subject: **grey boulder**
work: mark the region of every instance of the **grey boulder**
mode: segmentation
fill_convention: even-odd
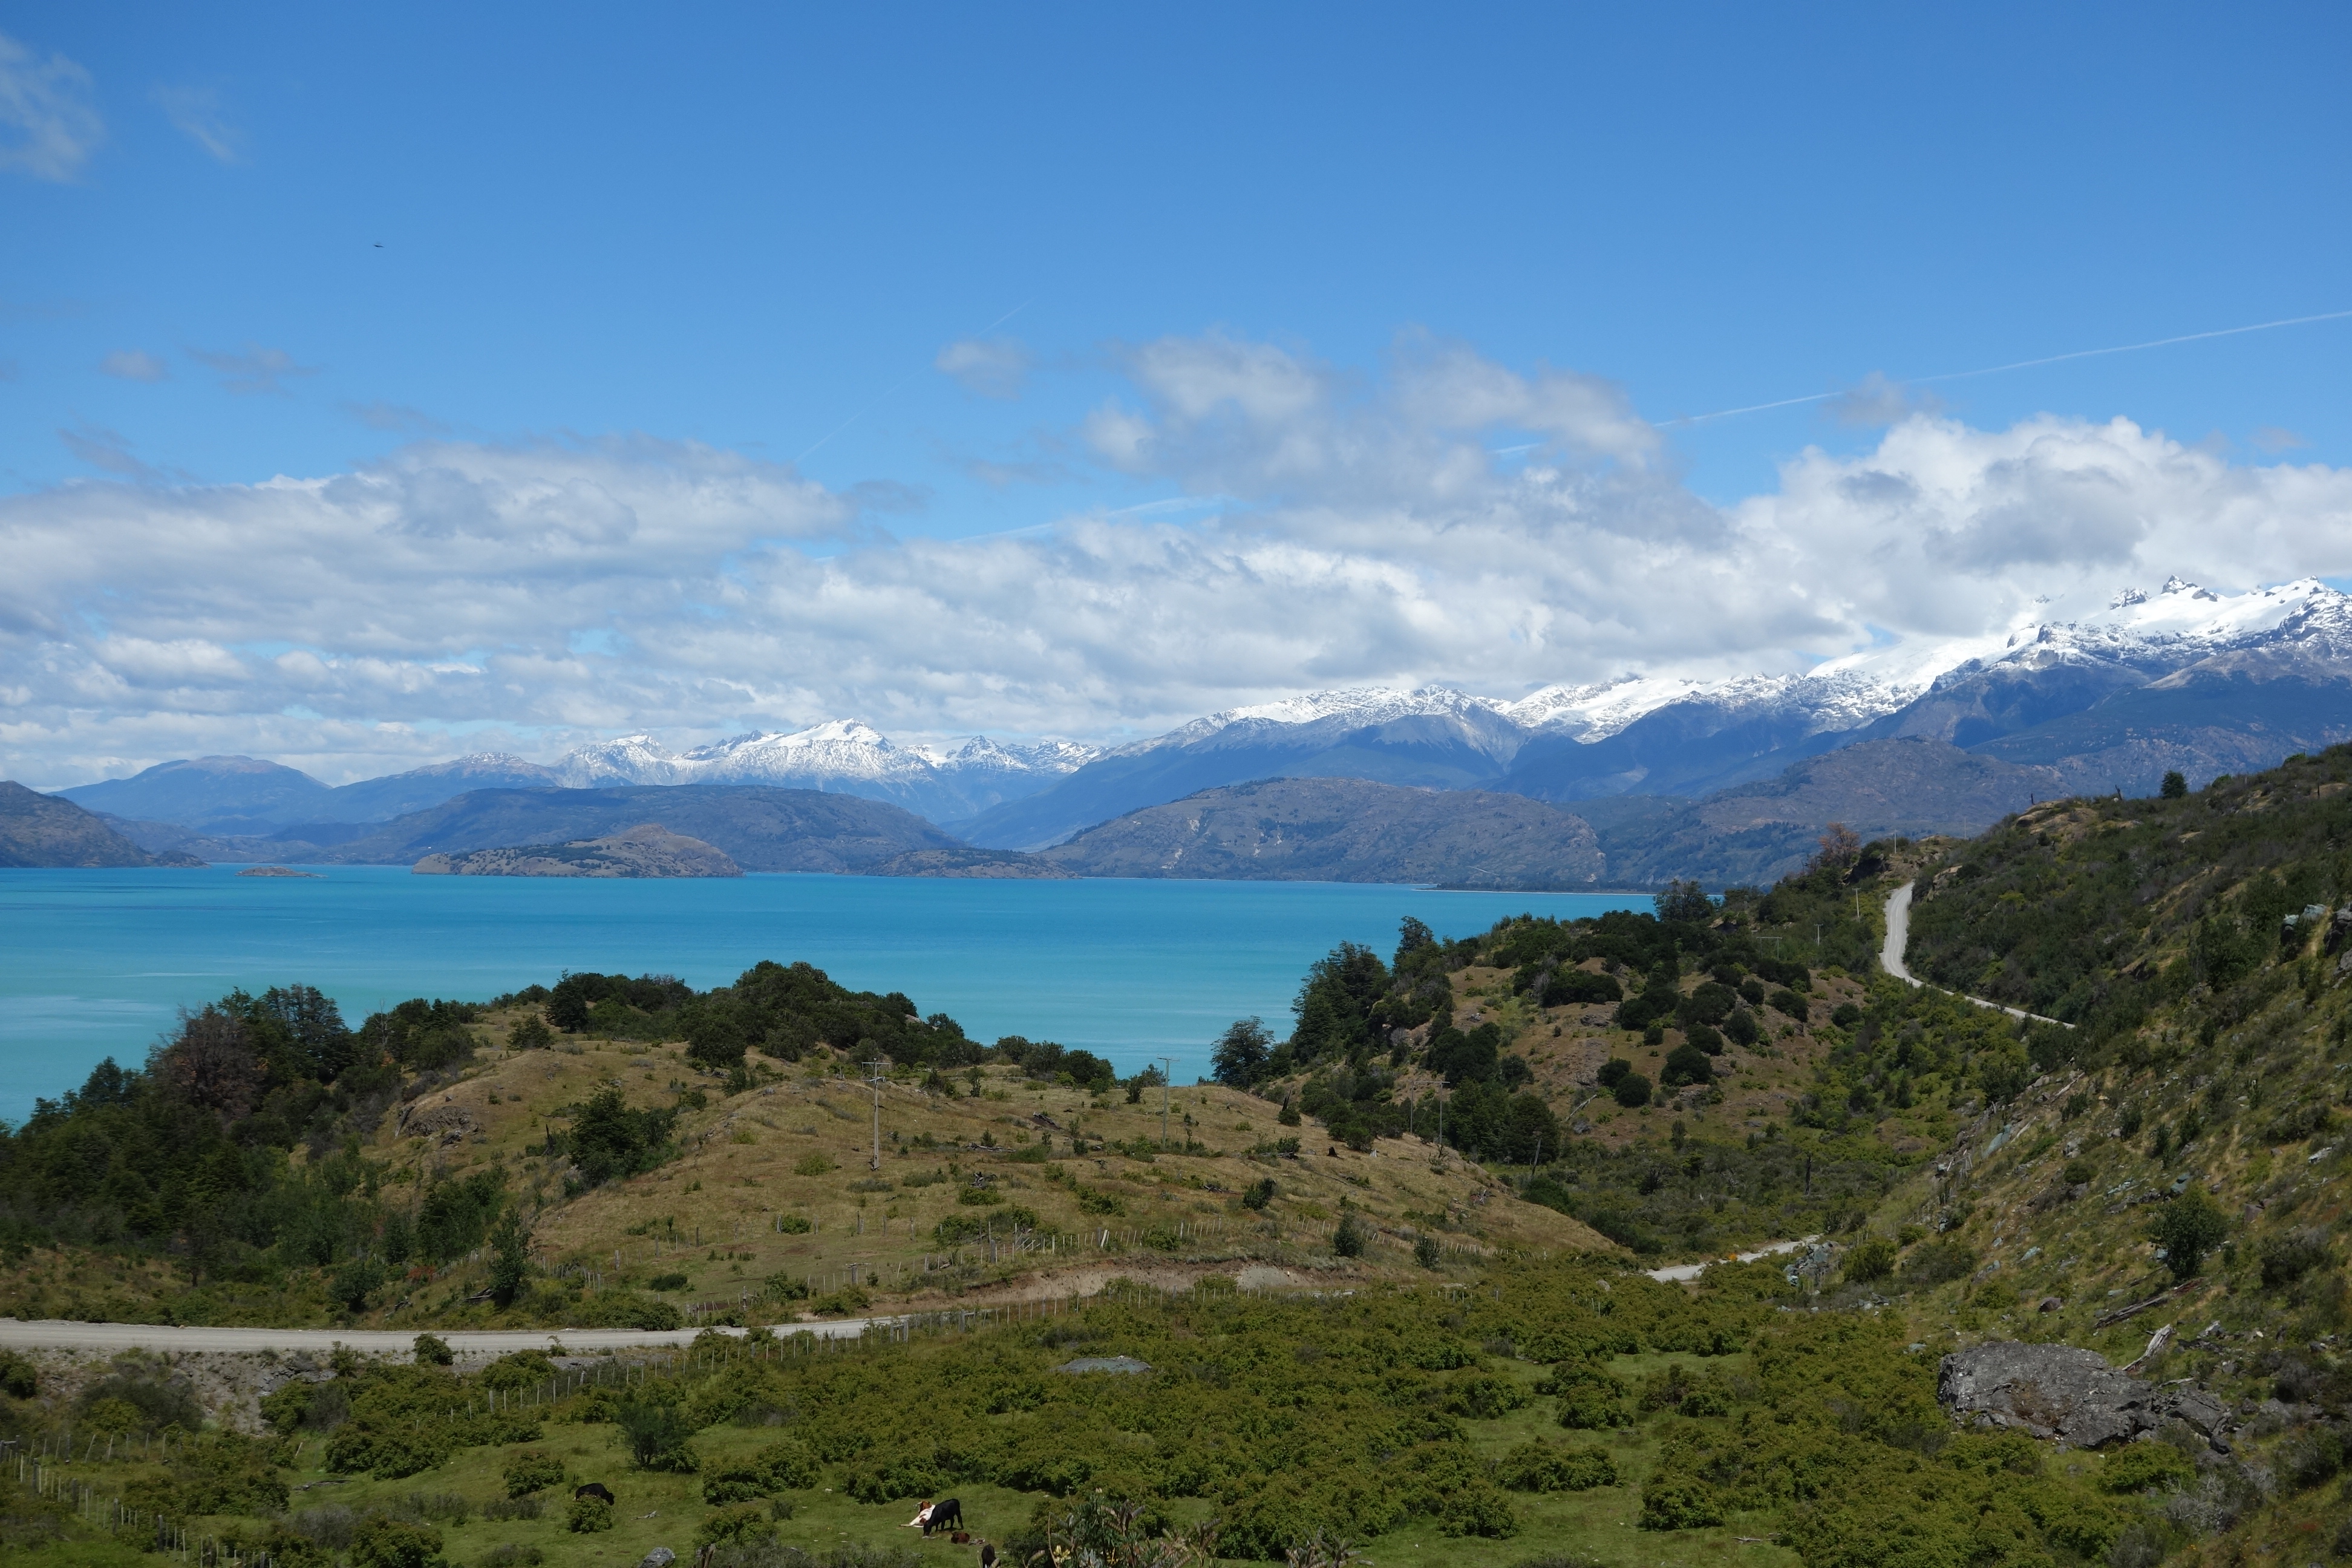
[[[2219,1438],[2227,1423],[2224,1407],[2189,1383],[2155,1384],[2116,1370],[2095,1351],[2064,1345],[2000,1342],[1982,1344],[1945,1356],[1939,1365],[1937,1398],[1951,1415],[1973,1425],[2021,1430],[2038,1438],[2055,1438],[2070,1446],[2094,1448],[2130,1440],[2179,1418],[2212,1441]]]

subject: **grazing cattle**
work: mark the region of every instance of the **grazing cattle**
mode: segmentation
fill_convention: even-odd
[[[960,1528],[964,1524],[959,1500],[951,1498],[941,1500],[931,1506],[923,1519],[922,1532],[927,1537],[935,1530]]]
[[[593,1497],[601,1499],[608,1504],[617,1503],[614,1494],[601,1482],[590,1482],[576,1488],[573,1495],[575,1499]]]
[[[992,1543],[982,1541],[979,1555],[979,1568],[996,1568],[998,1559],[996,1551]]]

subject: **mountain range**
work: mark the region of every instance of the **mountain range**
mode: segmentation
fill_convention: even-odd
[[[853,719],[788,732],[756,732],[674,753],[641,733],[580,748],[548,765],[488,753],[333,789],[291,769],[240,757],[165,763],[131,778],[60,791],[151,850],[218,851],[196,837],[353,846],[393,819],[478,790],[761,787],[849,795],[899,806],[947,831],[925,861],[957,874],[1017,874],[1018,856],[941,855],[946,847],[1027,853],[1070,842],[1087,830],[1206,792],[1282,778],[1350,779],[1421,791],[1476,791],[1550,802],[1596,828],[1612,879],[1761,875],[1820,821],[1884,822],[1890,832],[1977,831],[2021,795],[2151,792],[2175,768],[2198,784],[2352,737],[2352,599],[2313,578],[2227,596],[2176,578],[2153,590],[2126,589],[2093,612],[1985,637],[1872,649],[1797,674],[1709,681],[1643,674],[1591,685],[1549,687],[1510,702],[1440,687],[1334,690],[1226,710],[1100,753],[1064,741],[1019,745],[977,737],[941,750],[902,745]]]

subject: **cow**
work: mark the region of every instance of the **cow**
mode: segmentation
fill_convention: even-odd
[[[982,1541],[979,1555],[979,1568],[997,1568],[998,1558],[996,1551],[992,1543]]]
[[[970,1544],[973,1539],[971,1533],[958,1529],[950,1538],[952,1544],[961,1545]]]
[[[601,1482],[589,1482],[575,1489],[573,1495],[575,1500],[592,1497],[600,1499],[609,1505],[616,1504],[614,1494]]]
[[[961,1527],[964,1523],[959,1500],[951,1498],[938,1502],[929,1508],[922,1521],[922,1532],[927,1539],[934,1530],[945,1530]]]

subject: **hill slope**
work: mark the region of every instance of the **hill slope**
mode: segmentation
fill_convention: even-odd
[[[11,781],[0,781],[0,868],[68,868],[198,867],[203,861],[178,852],[152,853],[114,830],[94,814],[75,804],[38,793]]]
[[[644,824],[608,837],[563,844],[478,850],[457,855],[435,854],[422,858],[411,869],[419,875],[561,877],[610,879],[741,877],[742,868],[722,852],[700,840],[671,833],[656,825]]]
[[[1085,876],[1440,883],[1463,887],[1531,889],[1590,888],[1601,878],[1603,864],[1591,827],[1575,816],[1523,797],[1474,791],[1436,791],[1335,778],[1283,778],[1206,790],[1172,804],[1142,809],[1080,834],[1038,858]]]
[[[1657,885],[1679,877],[1716,885],[1765,886],[1802,868],[1829,824],[1840,821],[1864,838],[1976,833],[2011,813],[2066,792],[2067,781],[2057,769],[2017,765],[1924,738],[1864,742],[1796,763],[1777,778],[1730,787],[1664,814],[1630,816],[1601,831],[1611,878],[1629,885]]]
[[[680,785],[581,789],[474,791],[425,811],[405,816],[357,840],[316,851],[319,862],[410,865],[425,856],[601,837],[648,821],[713,846],[750,871],[864,872],[910,850],[960,848],[958,841],[899,807],[845,795],[749,786]],[[298,848],[280,846],[268,851],[280,858],[300,858]]]

